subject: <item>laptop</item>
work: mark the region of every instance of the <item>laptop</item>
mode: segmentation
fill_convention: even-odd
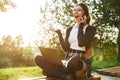
[[[62,60],[59,54],[57,49],[47,48],[43,47],[39,47],[41,53],[44,58],[48,61],[54,64],[59,66],[63,66],[62,61],[60,60]]]

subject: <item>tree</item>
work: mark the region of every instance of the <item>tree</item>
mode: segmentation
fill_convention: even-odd
[[[52,4],[54,8],[52,8],[50,9],[53,15],[57,20],[57,22],[61,24],[63,27],[67,27],[70,26],[74,23],[73,17],[71,16],[73,16],[72,11],[73,7],[75,3],[79,3],[78,2],[77,0],[60,0],[62,1],[53,0],[53,4]],[[71,24],[71,25],[70,25],[70,24]]]
[[[0,11],[5,12],[6,12],[9,7],[15,8],[16,7],[15,3],[11,2],[13,1],[7,0],[0,0]]]
[[[22,47],[22,42],[23,44],[22,37],[23,36],[19,35],[17,36],[16,36],[14,41],[16,45],[15,45],[18,50]]]
[[[3,36],[0,42],[0,62],[1,60],[0,64],[0,68],[6,67],[10,67],[23,66],[29,66],[34,65],[33,60],[33,54],[30,46],[26,47],[24,47],[20,46],[22,45],[22,36],[19,35],[17,36],[13,39],[10,35],[5,35],[7,36]]]
[[[113,29],[117,28],[118,30],[117,44],[118,48],[118,59],[120,62],[120,4],[119,6],[120,0],[96,0],[98,1],[94,0],[93,0],[94,10],[97,10],[93,13],[97,16],[95,16],[96,18],[96,24],[100,23],[98,24],[104,24],[103,27],[107,27],[106,26]],[[101,16],[98,18],[96,17]],[[115,35],[116,34],[112,35],[115,36]],[[110,36],[109,39],[111,38]]]
[[[38,24],[41,26],[37,29],[41,31],[38,31],[38,35],[40,36],[39,40],[35,40],[35,44],[36,42],[38,46],[42,46],[47,47],[54,48],[58,47],[56,48],[60,48],[59,43],[57,38],[59,37],[55,36],[58,34],[53,34],[55,33],[49,30],[49,26],[55,26],[55,27],[59,25],[56,23],[56,20],[58,19],[54,18],[54,16],[51,12],[50,7],[51,9],[50,4],[49,6],[47,2],[46,5],[46,6],[41,8],[40,10],[40,14],[41,16],[38,23]]]

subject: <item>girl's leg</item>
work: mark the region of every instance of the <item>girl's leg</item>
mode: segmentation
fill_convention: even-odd
[[[34,61],[38,67],[39,65],[40,69],[41,67],[43,71],[43,74],[47,76],[48,77],[55,77],[60,78],[65,75],[63,74],[62,69],[62,68],[58,66],[54,65],[51,63],[47,61],[41,56],[36,56],[34,59]]]

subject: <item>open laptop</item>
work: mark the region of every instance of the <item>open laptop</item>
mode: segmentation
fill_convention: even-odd
[[[43,47],[39,47],[41,53],[44,58],[48,61],[54,64],[59,66],[63,66],[60,55],[59,54],[57,49],[47,48]]]

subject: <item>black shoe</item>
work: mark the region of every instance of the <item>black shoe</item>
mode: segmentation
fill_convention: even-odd
[[[73,75],[69,74],[62,76],[62,78],[60,79],[65,80],[74,80]]]
[[[91,75],[87,77],[87,80],[92,80],[93,78],[93,76]]]

